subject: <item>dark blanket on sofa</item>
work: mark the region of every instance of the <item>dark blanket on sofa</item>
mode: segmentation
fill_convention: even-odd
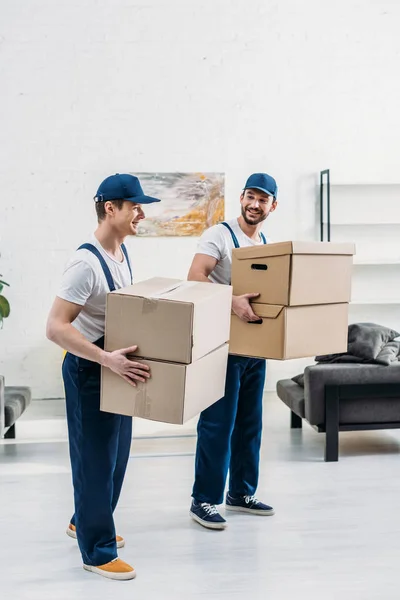
[[[400,333],[392,329],[373,323],[358,323],[349,325],[348,332],[348,348],[346,353],[334,354],[315,357],[316,362],[321,364],[338,363],[351,363],[378,364],[389,366],[393,363],[400,360],[400,340],[395,340],[400,337]],[[300,374],[291,379],[300,385],[304,387],[304,375]]]

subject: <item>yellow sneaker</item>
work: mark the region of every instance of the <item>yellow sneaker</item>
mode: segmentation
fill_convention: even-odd
[[[76,527],[72,524],[70,523],[66,531],[67,535],[72,538],[77,540]],[[117,548],[123,548],[125,545],[125,539],[118,535],[117,534],[116,539]]]
[[[117,580],[128,580],[136,578],[136,572],[134,568],[120,559],[117,558],[112,561],[104,565],[98,566],[94,566],[82,564],[85,570],[93,572],[107,578]]]

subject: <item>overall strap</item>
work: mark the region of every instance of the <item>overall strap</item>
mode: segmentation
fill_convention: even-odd
[[[231,235],[234,245],[235,248],[239,248],[240,246],[236,236],[229,224],[225,222],[221,222],[221,225],[225,226],[229,231]]]
[[[89,243],[83,243],[77,250],[84,249],[88,250],[91,252],[97,257],[100,263],[102,268],[110,290],[110,292],[115,291],[115,285],[109,268],[106,262],[101,254],[97,248],[93,245]]]
[[[223,225],[230,231],[231,235],[235,248],[239,248],[240,246],[236,236],[229,224],[225,222],[221,222],[221,225]],[[267,241],[263,233],[261,231],[260,233],[260,237],[263,243],[263,244],[267,244]]]
[[[127,250],[125,244],[121,243],[121,248],[124,254],[129,269],[131,280],[131,284],[133,284],[133,277],[132,273],[131,266]],[[265,241],[264,243],[266,243]]]

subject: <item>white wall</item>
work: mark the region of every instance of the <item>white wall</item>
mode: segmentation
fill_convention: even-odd
[[[57,0],[2,0],[0,11],[1,83],[0,112],[2,139],[0,170],[1,209],[0,216],[0,271],[13,286],[7,292],[13,311],[0,334],[0,369],[9,384],[31,384],[35,397],[53,397],[62,395],[60,372],[61,352],[44,338],[45,321],[66,259],[95,227],[92,198],[101,179],[116,171],[222,171],[226,172],[227,218],[237,215],[239,192],[248,173],[261,170],[272,173],[279,182],[279,210],[270,218],[266,229],[272,239],[317,239],[317,171],[328,166],[340,181],[400,182],[398,145],[400,128],[399,34],[400,4],[395,0],[202,0]],[[197,239],[160,239],[136,239],[129,243],[138,279],[159,275],[185,277]],[[282,373],[298,373],[299,363],[270,364],[269,388]]]

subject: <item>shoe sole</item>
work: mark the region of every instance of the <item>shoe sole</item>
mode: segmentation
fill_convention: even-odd
[[[109,572],[101,569],[97,567],[83,564],[83,569],[87,571],[92,572],[99,575],[109,579],[118,580],[133,580],[136,576],[136,571],[129,572],[125,573],[121,573]]]
[[[66,534],[71,538],[75,540],[77,540],[77,537],[76,532],[73,531],[68,528],[66,531]],[[120,540],[122,541],[117,541],[117,545],[116,543],[118,549],[125,547],[125,540]]]
[[[234,512],[242,512],[258,516],[271,516],[275,514],[275,510],[269,510],[271,511],[252,509],[243,507],[239,507],[227,505],[225,507],[226,510]]]
[[[190,511],[189,513],[192,519],[198,523],[205,528],[210,529],[217,530],[221,530],[226,529],[227,525],[227,523],[210,523],[203,520],[194,513]]]

